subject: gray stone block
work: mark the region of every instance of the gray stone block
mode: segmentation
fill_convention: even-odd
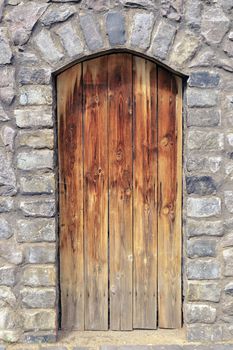
[[[187,267],[187,278],[191,280],[207,280],[216,279],[220,278],[221,272],[220,264],[217,260],[213,259],[209,259],[207,260],[193,260],[188,262]]]
[[[16,229],[17,236],[17,241],[21,243],[26,242],[51,242],[55,241],[55,220],[53,219],[45,219],[40,218],[36,219],[29,219],[23,220],[21,219],[17,221],[17,226],[16,224],[17,230]]]
[[[50,150],[32,150],[34,151],[26,152],[20,152],[18,153],[17,162],[18,169],[25,170],[44,169],[48,168],[49,169],[53,169],[53,152]]]
[[[195,281],[188,281],[187,287],[186,294],[188,301],[208,301],[218,303],[220,299],[221,293],[221,288],[218,282],[209,282],[203,281],[205,282]]]
[[[56,299],[56,289],[54,288],[31,288],[27,287],[20,290],[20,294],[22,299],[22,302],[24,307],[33,308],[54,308]]]
[[[216,106],[217,102],[218,94],[216,90],[208,89],[204,90],[204,89],[191,88],[187,90],[187,103],[189,107],[211,107]]]
[[[80,18],[80,22],[86,42],[86,43],[88,47],[91,51],[95,51],[103,47],[103,41],[95,20],[92,15],[88,14],[86,15],[81,15]]]
[[[34,38],[35,44],[40,52],[42,56],[45,61],[51,64],[55,64],[59,62],[63,57],[64,55],[61,49],[56,43],[52,37],[51,33],[47,30],[46,29],[42,29]]]
[[[161,59],[165,59],[167,56],[168,52],[173,40],[176,33],[176,27],[162,20],[159,24],[157,29],[150,49],[153,55]]]
[[[17,77],[18,82],[22,84],[22,85],[33,84],[49,84],[51,79],[51,71],[49,68],[35,67],[20,67],[18,72]]]
[[[188,194],[194,194],[205,195],[212,194],[216,193],[217,189],[217,186],[215,182],[212,177],[208,176],[189,176],[187,177],[186,178],[186,190]]]
[[[216,308],[209,305],[201,304],[190,303],[185,306],[185,316],[187,323],[213,323],[216,319]]]
[[[47,172],[45,173],[39,173],[35,174],[31,173],[20,176],[19,180],[20,192],[23,194],[51,194],[55,193],[55,177],[53,173]]]
[[[215,221],[207,221],[199,220],[195,221],[195,220],[188,219],[187,222],[187,233],[188,237],[193,237],[197,236],[197,237],[205,235],[208,236],[223,236],[224,232],[223,222],[217,220]]]
[[[219,84],[220,78],[219,74],[205,71],[200,71],[202,72],[195,72],[191,74],[189,79],[188,82],[189,86],[194,87],[206,88],[210,88],[217,87]]]
[[[114,46],[115,45],[122,45],[124,44],[126,40],[125,33],[125,20],[123,14],[120,12],[109,12],[106,17],[106,27],[110,45]]]
[[[83,51],[83,44],[80,39],[75,28],[75,23],[73,22],[69,22],[63,24],[57,28],[56,32],[60,38],[63,46],[70,57],[74,57],[80,55]]]
[[[197,126],[204,127],[217,126],[220,124],[221,120],[221,114],[219,110],[210,109],[206,108],[202,108],[198,109],[193,108],[188,110],[187,115],[187,126]]]
[[[138,13],[134,15],[133,23],[131,37],[131,45],[140,49],[144,50],[148,49],[149,45],[150,45],[151,35],[154,23],[154,17],[153,13]]]
[[[52,110],[43,106],[37,107],[32,106],[29,108],[16,109],[14,114],[16,121],[16,125],[20,128],[41,127],[53,127]]]
[[[211,131],[207,132],[198,130],[193,130],[188,132],[188,134],[187,145],[190,150],[195,150],[202,149],[211,151],[212,150],[222,150],[224,147],[224,134],[220,132],[216,131]]]
[[[55,23],[67,21],[66,20],[69,18],[76,12],[74,7],[69,6],[65,5],[60,5],[59,7],[55,7],[51,6],[46,10],[40,20],[41,23],[46,26],[50,26]]]
[[[204,198],[188,198],[187,201],[187,216],[192,217],[208,217],[215,216],[221,214],[221,199],[217,197],[208,197]]]
[[[197,240],[191,240],[187,241],[187,253],[188,257],[192,258],[199,257],[215,257],[216,255],[216,240],[210,239],[199,239]]]
[[[38,198],[36,198],[31,199],[21,200],[19,206],[25,216],[42,217],[53,217],[55,214],[55,209],[56,204],[54,199],[44,198],[45,199]]]
[[[54,244],[46,245],[42,245],[34,244],[36,245],[29,246],[25,248],[25,261],[31,264],[40,264],[51,263],[55,263],[56,259],[56,251],[55,246]]]
[[[26,286],[36,287],[43,286],[47,287],[48,286],[55,286],[56,280],[56,274],[55,267],[53,266],[46,266],[48,265],[42,266],[31,266],[29,265],[25,267],[24,268],[22,272],[22,284]],[[0,280],[1,278],[1,267],[0,269]]]

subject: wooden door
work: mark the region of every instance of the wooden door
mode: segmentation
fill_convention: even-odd
[[[57,81],[59,171],[60,249],[61,324],[63,329],[92,330],[123,330],[167,328],[179,328],[181,324],[181,183],[182,165],[181,149],[182,121],[182,83],[180,78],[148,60],[129,54],[118,53],[103,56],[80,63],[58,75]]]

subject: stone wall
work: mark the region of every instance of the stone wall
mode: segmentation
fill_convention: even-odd
[[[0,0],[0,308],[0,339],[11,342],[24,341],[28,342],[51,341],[55,339],[58,321],[57,234],[57,205],[56,182],[57,171],[55,93],[53,73],[82,57],[112,49],[121,48],[143,53],[189,77],[186,85],[184,78],[184,184],[183,217],[184,257],[183,261],[184,321],[188,339],[195,341],[219,341],[233,338],[233,117],[233,31],[232,27],[233,13],[233,4],[232,0],[65,0]]]

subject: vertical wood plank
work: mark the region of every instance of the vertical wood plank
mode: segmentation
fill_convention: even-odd
[[[57,96],[58,118],[58,144],[59,166],[59,198],[60,220],[60,273],[61,295],[62,329],[70,329],[84,330],[84,285],[83,262],[83,200],[82,137],[82,103],[82,70],[81,63],[60,74],[57,79]]]
[[[85,329],[90,330],[106,330],[108,327],[108,159],[107,155],[108,151],[107,122],[107,56],[103,56],[83,63],[84,97],[84,230],[85,252]]]
[[[177,328],[181,327],[181,212],[182,160],[181,147],[182,143],[181,136],[182,129],[181,80],[165,70],[159,67],[158,72],[158,144],[159,148],[158,159],[159,206],[158,223],[158,297],[159,327],[164,328]]]
[[[108,63],[108,72],[109,76],[108,81],[109,107],[109,211],[110,215],[109,220],[110,260],[110,328],[113,330],[132,330],[132,262],[133,258],[132,243],[132,56],[128,54],[115,54],[109,56]]]
[[[155,329],[157,325],[157,114],[157,69],[155,64],[142,58],[134,56],[133,61],[133,85],[134,107],[134,150],[133,175],[134,179],[133,202],[133,218],[134,216],[133,231],[134,261],[133,302],[133,328]]]

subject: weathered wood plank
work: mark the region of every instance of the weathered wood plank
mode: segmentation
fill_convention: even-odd
[[[155,64],[145,59],[134,56],[133,61],[133,85],[134,107],[134,155],[133,170],[134,176],[133,205],[133,219],[134,217],[133,230],[134,261],[133,302],[133,328],[155,329],[157,325],[157,114],[157,69]]]
[[[182,142],[181,137],[182,128],[181,97],[181,81],[166,70],[159,68],[158,73],[158,145],[159,149],[158,156],[158,187],[159,193],[158,236],[158,302],[159,328],[179,328],[181,325],[181,195],[182,163],[181,146]]]
[[[84,330],[84,286],[83,263],[83,172],[82,165],[83,161],[82,154],[82,107],[82,72],[81,63],[60,74],[57,79],[58,131],[59,177],[59,201],[60,223],[60,272],[61,294],[62,329],[70,329]]]
[[[84,231],[85,253],[85,330],[106,330],[108,327],[108,165],[107,108],[107,57],[103,56],[83,63],[84,97]]]
[[[132,330],[132,262],[133,258],[132,243],[132,56],[128,54],[115,54],[108,57],[108,84],[109,112],[109,213],[110,267],[110,328],[114,330]]]

